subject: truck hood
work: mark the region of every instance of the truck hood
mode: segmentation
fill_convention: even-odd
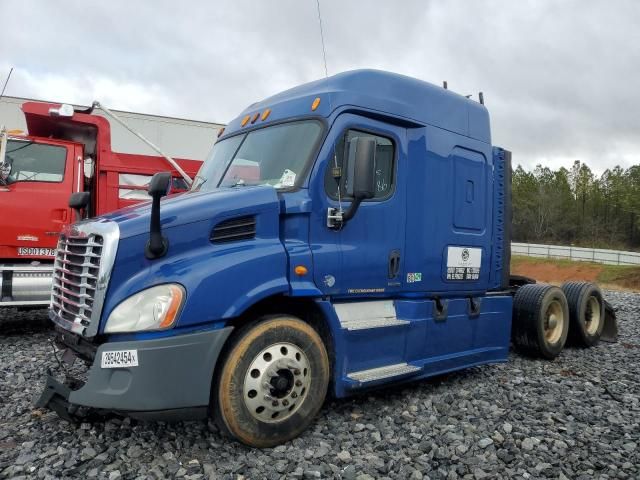
[[[245,187],[225,188],[204,192],[190,192],[166,197],[161,200],[161,223],[163,230],[174,227],[235,213],[240,214],[246,211],[254,212],[265,207],[272,207],[278,204],[278,196],[276,190],[270,186],[247,186]],[[101,217],[118,223],[120,232],[120,239],[128,238],[149,232],[151,201],[112,212]]]

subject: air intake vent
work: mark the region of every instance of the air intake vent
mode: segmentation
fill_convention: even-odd
[[[224,243],[245,240],[249,240],[255,238],[256,228],[256,221],[255,216],[243,216],[221,222],[213,230],[210,240],[214,243]]]

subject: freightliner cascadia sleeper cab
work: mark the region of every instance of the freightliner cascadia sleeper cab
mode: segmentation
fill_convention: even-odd
[[[286,91],[251,106],[228,125],[201,168],[190,192],[163,198],[170,184],[170,174],[156,174],[149,188],[153,203],[131,207],[66,228],[57,249],[50,315],[69,364],[77,356],[89,366],[83,379],[61,382],[50,372],[37,406],[48,406],[69,419],[89,408],[145,418],[195,418],[213,415],[224,431],[252,446],[273,446],[297,436],[309,425],[328,393],[340,397],[393,382],[409,381],[481,364],[507,361],[511,338],[526,353],[553,359],[561,351],[569,333],[586,346],[598,341],[606,319],[616,320],[594,285],[573,283],[563,289],[510,278],[510,153],[491,144],[489,116],[484,105],[428,83],[395,74],[368,70],[347,72]]]

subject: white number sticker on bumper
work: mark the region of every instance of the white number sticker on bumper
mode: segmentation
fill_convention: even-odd
[[[137,350],[124,350],[120,351],[110,351],[102,352],[101,364],[101,368],[119,368],[134,367],[138,366],[138,361]]]
[[[27,247],[18,247],[18,255],[23,256],[48,256],[52,257],[55,256],[55,249],[49,248]]]

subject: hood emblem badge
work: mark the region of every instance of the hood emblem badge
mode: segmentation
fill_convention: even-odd
[[[325,275],[323,280],[325,285],[330,288],[334,286],[335,284],[335,277],[332,275]]]

